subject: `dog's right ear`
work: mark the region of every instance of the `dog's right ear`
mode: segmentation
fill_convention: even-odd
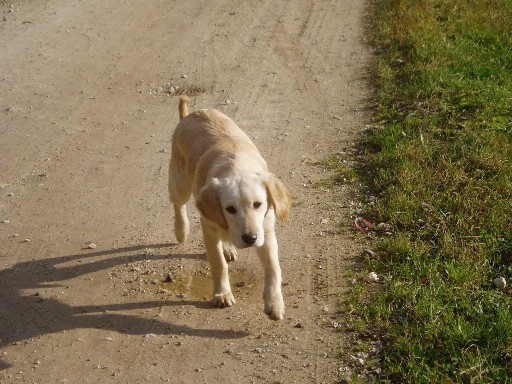
[[[214,222],[226,231],[228,228],[228,224],[224,216],[219,197],[218,193],[220,185],[220,181],[216,177],[203,187],[196,201],[196,205],[198,209],[203,216],[209,220]]]

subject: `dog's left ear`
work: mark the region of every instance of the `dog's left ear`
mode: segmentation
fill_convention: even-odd
[[[201,191],[196,201],[196,205],[201,214],[209,220],[214,222],[225,230],[229,229],[227,221],[224,216],[220,202],[218,194],[218,190],[220,185],[220,181],[214,177]]]
[[[280,180],[273,174],[269,174],[263,181],[263,183],[266,189],[270,205],[273,207],[277,218],[283,221],[287,220],[289,213],[291,205],[291,195]]]

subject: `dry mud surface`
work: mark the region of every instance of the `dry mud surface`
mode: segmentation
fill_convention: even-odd
[[[350,225],[358,196],[357,183],[347,180],[336,185],[326,182],[332,175],[315,163],[335,154],[350,166],[356,149],[355,142],[367,123],[365,108],[369,94],[366,75],[370,53],[364,42],[363,16],[367,2],[347,0],[287,1],[207,1],[17,0],[0,3],[0,383],[329,383],[338,382],[348,366],[339,357],[348,340],[338,326],[338,297],[345,293],[362,247]],[[262,271],[252,250],[244,250],[230,268],[237,305],[217,310],[209,302],[212,286],[200,234],[197,211],[191,205],[191,241],[178,246],[172,231],[173,218],[166,189],[171,134],[178,121],[177,94],[192,94],[190,109],[215,107],[233,118],[254,140],[274,173],[280,176],[295,198],[290,220],[277,226],[286,310],[284,321],[271,321],[263,314]]]

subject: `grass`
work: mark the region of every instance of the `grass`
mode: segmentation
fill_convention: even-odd
[[[392,382],[427,383],[512,383],[512,299],[510,286],[500,291],[491,283],[495,277],[503,276],[512,284],[512,0],[440,0],[436,1],[374,0],[372,14],[375,34],[372,40],[380,53],[375,68],[377,115],[378,125],[368,137],[366,156],[369,160],[362,174],[372,193],[380,197],[365,213],[377,221],[390,223],[395,230],[393,235],[379,240],[377,257],[367,257],[368,267],[387,277],[384,290],[365,296],[360,287],[347,303],[364,328],[379,332],[385,341],[381,362],[383,380]]]
[[[326,170],[334,172],[328,179],[321,180],[313,185],[318,188],[318,187],[331,188],[337,185],[341,185],[347,183],[347,181],[351,181],[357,177],[355,170],[345,161],[338,155],[331,155],[314,164]]]

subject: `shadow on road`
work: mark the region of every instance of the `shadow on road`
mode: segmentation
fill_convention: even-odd
[[[156,244],[135,246],[95,252],[89,252],[41,260],[35,260],[19,263],[8,269],[0,271],[0,347],[48,334],[80,328],[104,329],[132,335],[157,334],[184,334],[192,336],[225,339],[230,339],[246,337],[248,333],[221,329],[199,329],[155,319],[144,318],[132,315],[111,313],[116,311],[173,306],[194,306],[200,308],[211,308],[210,303],[202,301],[173,300],[160,300],[103,305],[71,306],[53,298],[45,299],[39,296],[24,294],[23,290],[63,286],[60,282],[87,274],[109,269],[119,265],[137,261],[175,258],[188,259],[199,259],[203,255],[195,254],[148,255],[143,251],[150,249],[170,248],[173,244]],[[75,261],[96,258],[100,259],[71,266],[58,266]],[[0,369],[5,369],[10,366],[0,359]]]

